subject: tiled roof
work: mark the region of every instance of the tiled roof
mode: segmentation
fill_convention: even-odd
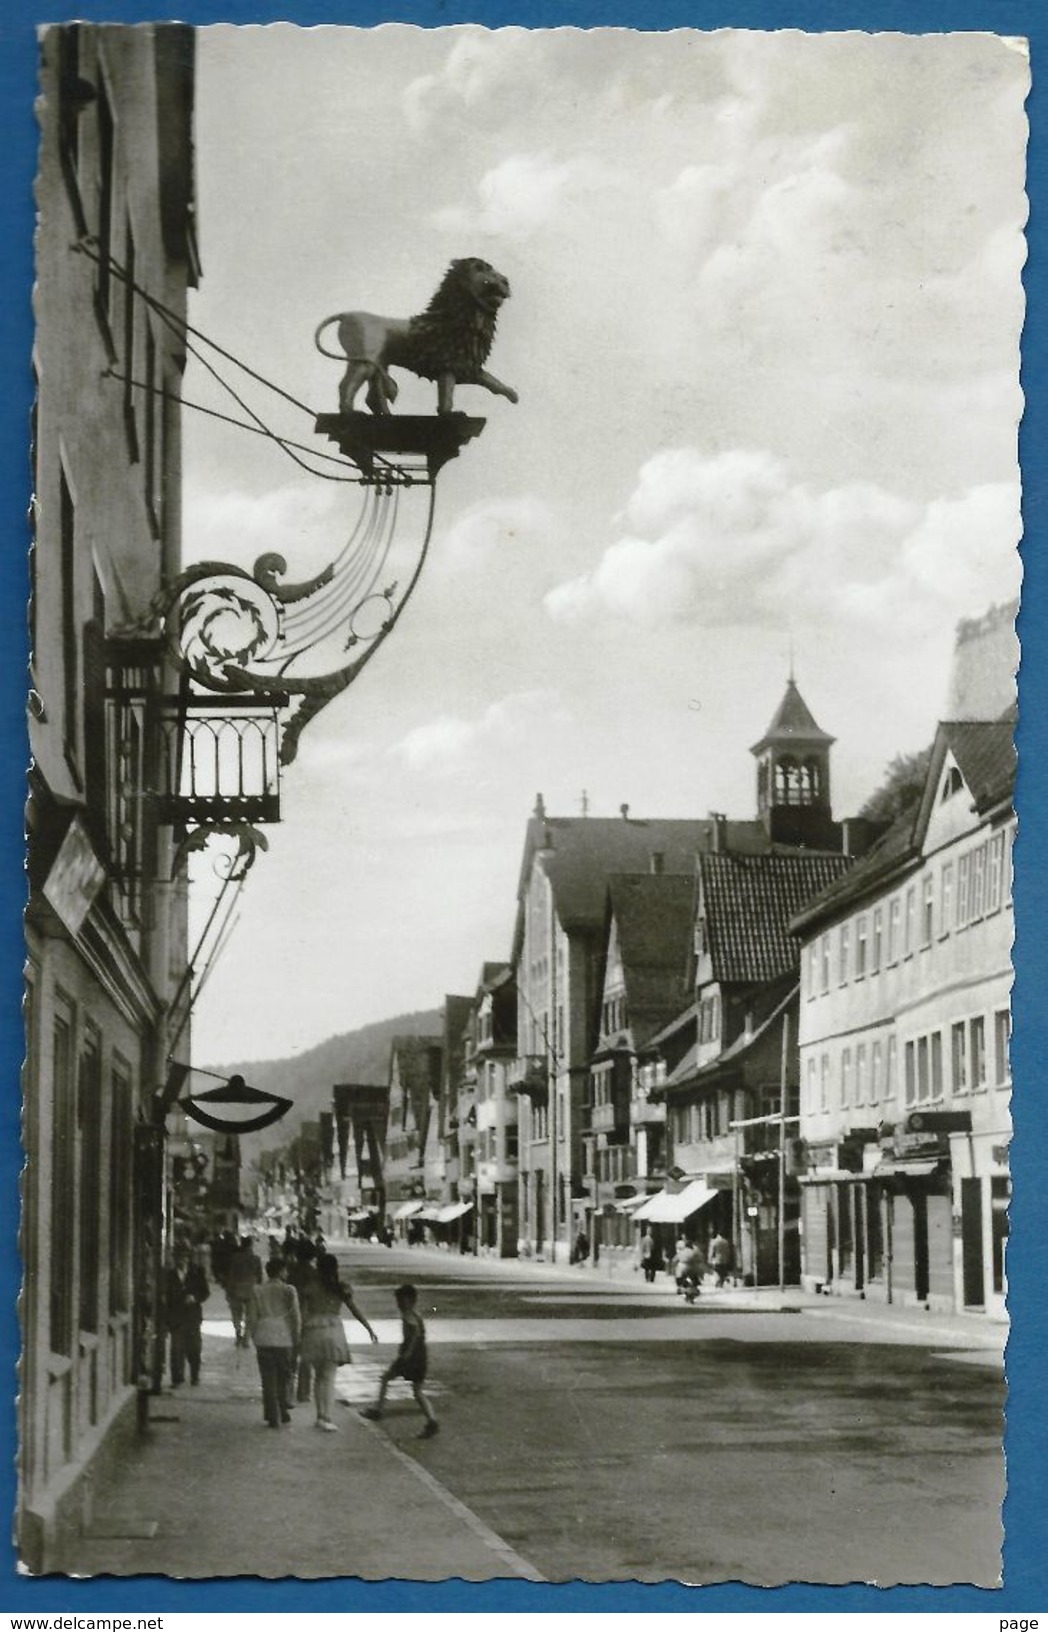
[[[942,722],[938,729],[929,766],[923,799],[919,808],[900,817],[870,851],[798,913],[794,927],[800,931],[858,899],[901,870],[915,867],[920,863],[921,845],[947,750],[952,752],[973,800],[975,812],[981,815],[1009,797],[1014,789],[1016,770],[1013,717],[1009,715],[993,722]]]
[[[941,728],[972,796],[977,813],[981,814],[1012,794],[1015,784],[1017,761],[1012,718],[991,722],[944,722]]]
[[[864,894],[883,878],[893,874],[917,854],[914,843],[915,813],[910,811],[898,819],[864,856],[850,864],[840,876],[799,908],[794,921],[794,929],[799,932],[834,908]]]
[[[523,899],[534,854],[544,851],[544,864],[552,885],[558,916],[565,929],[599,930],[603,926],[608,876],[614,874],[650,871],[652,855],[661,855],[663,873],[693,875],[696,855],[714,844],[715,822],[710,819],[559,818],[531,817],[528,825],[518,898]],[[759,854],[770,847],[764,828],[757,820],[724,822],[723,841],[734,850]],[[523,931],[522,911],[518,911],[515,951],[519,946]]]
[[[634,1045],[641,1046],[650,1031],[681,1009],[687,998],[687,981],[695,899],[694,874],[619,874],[608,879],[609,908],[616,924]]]
[[[714,980],[719,982],[757,984],[773,980],[798,968],[800,942],[789,930],[790,922],[808,900],[830,885],[849,866],[845,857],[809,852],[778,852],[763,856],[740,856],[727,853],[704,855],[699,859],[703,912]]]
[[[751,751],[757,753],[771,743],[832,743],[835,739],[819,727],[791,676],[782,700],[764,735]]]

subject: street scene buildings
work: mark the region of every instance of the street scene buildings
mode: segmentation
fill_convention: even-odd
[[[42,32],[35,375],[18,1548],[30,1573],[740,1581],[997,1582],[1003,1485],[1001,1354],[1008,1316],[1016,649],[1014,429],[996,395],[984,469],[954,490],[978,443],[952,371],[942,399],[893,378],[919,336],[981,332],[956,287],[981,310],[1013,314],[965,387],[982,403],[1007,373],[1022,288],[985,244],[1021,246],[1018,118],[996,187],[970,205],[953,65],[943,66],[936,156],[964,245],[943,303],[841,388],[837,366],[879,329],[864,319],[811,367],[838,408],[794,415],[753,384],[780,378],[785,334],[809,384],[808,330],[761,303],[784,245],[825,236],[829,311],[848,315],[857,279],[827,272],[870,172],[869,220],[924,219],[888,165],[890,119],[859,140],[824,67],[806,67],[817,106],[778,97],[802,40],[649,40],[481,31],[331,31],[323,60],[309,31],[70,24]],[[301,1313],[320,1287],[380,1347],[429,1322],[425,1453],[400,1451],[396,1433],[425,1381],[391,1354],[311,1361],[290,1338],[277,1415],[260,1329],[263,1278]],[[392,106],[403,150],[388,178],[331,171],[322,142],[270,211],[258,120],[332,106],[349,70],[344,150]],[[898,265],[869,227],[876,314],[949,260],[949,231]],[[348,1541],[302,1515],[302,1487],[336,1511],[338,1427],[360,1452]],[[614,401],[607,335],[626,305],[639,313],[630,407]],[[439,190],[438,125],[454,146],[477,123],[469,205]],[[565,159],[537,147],[529,100],[506,97],[507,65],[549,98]],[[223,1529],[206,1488],[220,1467],[243,1505],[269,1489],[246,1539]],[[903,79],[891,118],[905,122],[934,59],[885,46]],[[362,300],[416,317],[326,317],[349,267]],[[240,262],[230,185],[257,216],[259,267]],[[969,436],[949,471],[939,445],[945,415]],[[535,404],[486,368],[496,343]],[[730,199],[785,163],[738,221]],[[308,361],[290,364],[290,287]],[[577,234],[602,274],[573,282]],[[972,128],[998,131],[1001,105],[987,94]],[[665,290],[637,247],[660,238]],[[855,40],[870,87],[892,80]],[[1017,110],[1025,81],[993,59]],[[420,241],[439,268],[423,303]],[[697,381],[701,338],[721,357]],[[781,1494],[811,1488],[806,1519]],[[845,424],[868,396],[873,428]]]

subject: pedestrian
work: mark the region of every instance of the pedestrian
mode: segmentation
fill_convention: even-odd
[[[710,1240],[707,1252],[707,1259],[711,1270],[716,1278],[717,1289],[724,1287],[731,1271],[733,1254],[730,1241],[718,1232]]]
[[[684,1296],[688,1303],[694,1302],[701,1289],[702,1265],[702,1255],[697,1245],[685,1239],[682,1243],[678,1243],[675,1259],[675,1276],[677,1293]]]
[[[287,1256],[286,1282],[295,1289],[301,1308],[304,1304],[306,1288],[316,1280],[316,1252],[313,1242],[305,1237],[293,1238],[292,1246]],[[294,1364],[297,1374],[296,1403],[309,1403],[312,1391],[312,1374],[310,1365],[299,1351],[294,1358]]]
[[[202,1310],[211,1290],[202,1267],[193,1260],[188,1248],[181,1244],[176,1248],[165,1272],[165,1299],[166,1321],[169,1337],[169,1359],[172,1387],[182,1386],[188,1362],[191,1385],[199,1384],[202,1353]]]
[[[429,1399],[423,1390],[428,1368],[425,1325],[417,1310],[417,1290],[413,1285],[405,1284],[396,1289],[395,1298],[402,1322],[402,1341],[396,1357],[383,1374],[377,1402],[362,1413],[365,1417],[376,1421],[381,1419],[390,1382],[398,1376],[410,1384],[413,1396],[426,1421],[418,1437],[431,1438],[439,1432],[439,1425]]]
[[[654,1283],[658,1265],[657,1250],[654,1238],[650,1227],[646,1227],[641,1236],[638,1247],[640,1266],[648,1283]]]
[[[269,1427],[275,1428],[290,1422],[292,1358],[299,1345],[301,1326],[299,1301],[294,1288],[286,1283],[284,1258],[274,1255],[266,1262],[266,1284],[254,1288],[249,1309],[248,1324],[260,1374],[264,1420]]]
[[[588,1258],[590,1249],[588,1237],[584,1230],[580,1228],[576,1235],[571,1254],[571,1264],[583,1264]]]
[[[225,1282],[226,1294],[234,1329],[235,1340],[237,1347],[247,1347],[249,1343],[247,1332],[247,1317],[255,1287],[262,1281],[262,1263],[255,1252],[250,1237],[244,1237],[230,1257]]]
[[[340,1311],[344,1306],[365,1329],[373,1342],[378,1343],[377,1335],[355,1302],[352,1289],[339,1280],[337,1259],[326,1252],[318,1260],[315,1280],[304,1288],[302,1303],[302,1325],[301,1358],[312,1368],[317,1428],[329,1432],[338,1431],[333,1419],[335,1373],[338,1366],[349,1362],[350,1354]]]

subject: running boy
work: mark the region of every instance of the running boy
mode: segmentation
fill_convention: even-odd
[[[413,1285],[405,1284],[396,1289],[395,1298],[402,1321],[402,1341],[396,1357],[382,1376],[378,1401],[361,1413],[367,1418],[378,1421],[382,1416],[389,1385],[393,1378],[400,1377],[410,1383],[413,1395],[426,1420],[419,1438],[430,1438],[437,1434],[439,1426],[430,1402],[422,1388],[427,1372],[427,1356],[425,1326],[417,1310],[417,1290]]]

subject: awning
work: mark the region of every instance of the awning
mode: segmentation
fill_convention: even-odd
[[[436,1216],[441,1223],[451,1222],[459,1218],[472,1209],[472,1202],[459,1202],[445,1205]]]
[[[943,1157],[917,1159],[910,1161],[898,1160],[883,1162],[866,1177],[877,1178],[885,1176],[894,1177],[927,1177],[934,1173],[942,1166]]]
[[[442,1214],[442,1210],[439,1205],[434,1204],[430,1205],[424,1205],[420,1211],[414,1216],[421,1222],[436,1222],[441,1220]]]
[[[347,1218],[348,1222],[363,1222],[375,1216],[374,1212],[364,1209],[358,1209],[347,1214]]]
[[[679,1192],[662,1191],[650,1198],[633,1212],[634,1220],[650,1222],[682,1222],[714,1199],[719,1192],[709,1188],[701,1179],[692,1182]]]
[[[424,1201],[415,1199],[402,1203],[395,1211],[392,1216],[394,1220],[402,1220],[413,1216],[420,1211],[425,1205]]]
[[[627,1214],[633,1213],[642,1206],[653,1200],[654,1196],[647,1193],[641,1193],[614,1203],[615,1210],[620,1213]]]

